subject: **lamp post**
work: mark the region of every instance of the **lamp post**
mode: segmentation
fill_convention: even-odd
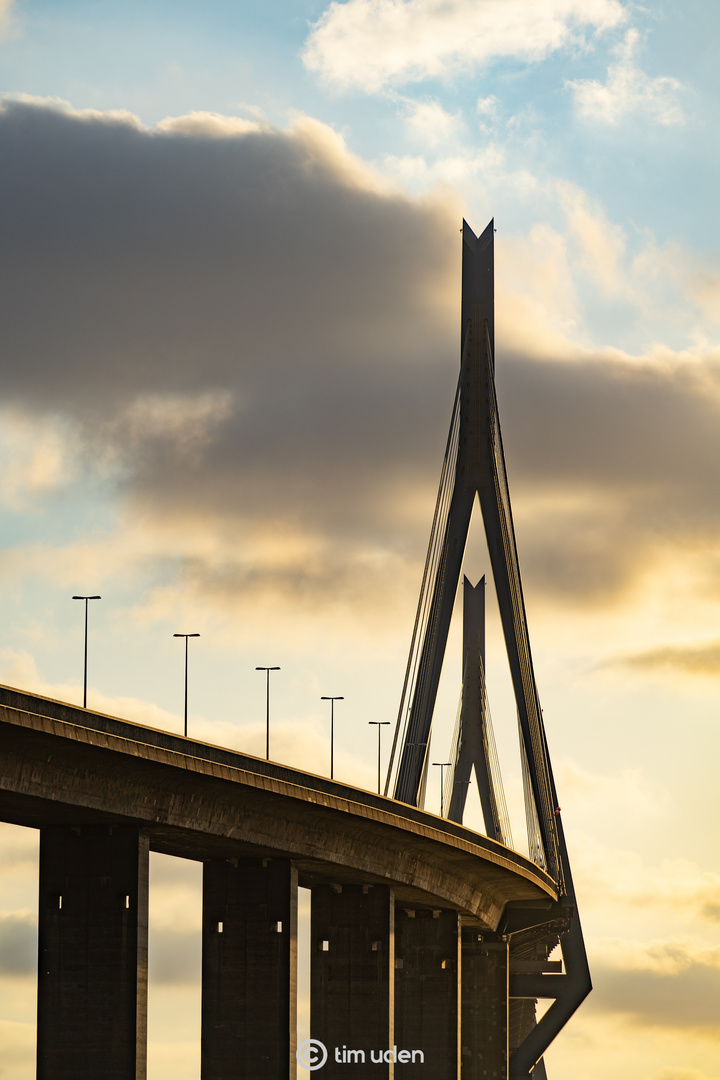
[[[255,670],[266,671],[266,760],[269,760],[269,684],[270,672],[281,670],[279,666],[266,667],[258,666]]]
[[[320,700],[329,700],[331,703],[331,726],[330,749],[330,778],[333,779],[334,773],[333,743],[334,737],[334,700],[344,700],[344,697],[340,696],[322,696]]]
[[[441,768],[441,781],[440,804],[440,816],[444,817],[444,768],[449,767],[452,763],[440,763],[434,762],[432,766],[437,766]]]
[[[88,645],[88,601],[102,599],[99,595],[91,596],[72,596],[73,600],[85,600],[84,650],[84,665],[83,688],[83,708],[86,708],[87,696],[87,667]]]
[[[188,639],[192,637],[195,638],[201,635],[198,633],[186,634],[176,633],[173,636],[177,638],[184,638],[186,643],[185,654],[185,669],[184,692],[184,734],[187,738],[188,716]]]
[[[367,723],[370,725],[374,725],[378,727],[378,794],[380,794],[381,782],[381,727],[391,724],[389,721],[383,722],[372,721]]]

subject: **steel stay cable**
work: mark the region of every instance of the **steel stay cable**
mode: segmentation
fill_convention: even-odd
[[[437,564],[441,554],[440,535],[444,538],[445,529],[441,530],[437,527],[440,520],[447,526],[447,511],[449,504],[451,465],[457,455],[457,434],[459,427],[459,406],[463,367],[462,363],[453,404],[450,427],[444,455],[439,487],[433,519],[408,659],[385,784],[384,795],[388,794],[393,772],[399,737],[402,731],[403,744],[406,736],[409,711],[413,697],[422,642],[427,629],[429,607],[434,589],[427,588],[430,579],[434,582],[437,571]]]

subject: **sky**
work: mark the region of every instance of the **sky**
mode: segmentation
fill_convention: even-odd
[[[720,656],[720,225],[716,211],[720,113],[716,61],[720,9],[709,0],[345,0],[341,2],[192,0],[0,0],[0,297],[2,336],[0,355],[0,682],[75,702],[82,701],[83,606],[73,594],[101,594],[90,606],[89,707],[181,732],[184,647],[173,633],[200,633],[190,644],[189,727],[194,737],[263,755],[265,731],[265,665],[279,665],[271,680],[271,757],[317,772],[329,773],[329,714],[321,695],[343,695],[335,710],[335,775],[367,789],[375,785],[376,721],[396,717],[459,362],[460,224],[496,225],[496,379],[532,649],[596,989],[546,1056],[550,1080],[720,1080],[720,847],[717,843]],[[199,866],[152,856],[149,1080],[199,1078]],[[37,839],[30,830],[0,825],[0,1079],[33,1077]],[[523,832],[515,714],[491,586],[488,590],[488,692],[516,838]],[[459,608],[453,624],[434,727],[433,753],[447,754],[460,685]],[[464,568],[474,582],[490,568],[476,512]],[[439,777],[430,777],[427,809],[439,810]],[[481,823],[471,791],[468,824]]]

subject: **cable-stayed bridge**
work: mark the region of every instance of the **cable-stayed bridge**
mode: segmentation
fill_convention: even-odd
[[[562,934],[524,931],[522,951],[539,966],[561,943],[566,974],[552,982],[561,991],[535,1031],[535,1005],[524,998],[510,1003],[510,1016],[516,1027],[511,1073],[536,1062],[538,1048],[546,1047],[590,989],[590,980],[533,665],[506,470],[495,384],[494,309],[494,222],[478,237],[463,221],[461,363],[385,790],[410,805],[424,805],[429,766],[432,723],[445,652],[476,496],[481,511],[516,704],[529,855],[555,881],[567,924]],[[450,820],[462,822],[473,768],[481,803],[486,835],[511,848],[513,844],[489,708],[485,672],[485,577],[474,587],[466,577],[463,582],[463,682],[442,799]],[[542,966],[536,987],[542,989]]]
[[[294,1080],[301,1065],[327,1080],[345,1076],[437,1080],[544,1080],[544,1051],[590,989],[589,974],[532,662],[494,386],[493,223],[478,237],[464,225],[461,367],[385,792],[381,796],[298,770],[9,688],[0,688],[0,819],[40,830],[37,1077],[45,1080],[145,1080],[146,1070],[148,863],[150,849],[203,863],[201,1080]],[[492,730],[485,674],[484,583],[464,583],[463,686],[444,793],[445,818],[423,810],[433,713],[475,496],[481,507],[517,708],[528,837],[528,856],[514,849]],[[311,889],[310,1043],[297,1047],[298,886]],[[486,834],[462,826],[467,791],[474,768]],[[539,998],[552,1002],[539,1021],[535,1010]]]

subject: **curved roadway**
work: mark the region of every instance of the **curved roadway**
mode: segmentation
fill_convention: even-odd
[[[151,850],[199,860],[250,856],[291,858],[298,867],[300,884],[383,883],[395,887],[398,902],[407,907],[456,908],[474,924],[494,931],[509,900],[541,907],[558,897],[553,881],[524,856],[462,826],[400,802],[286,766],[5,687],[0,687],[0,819],[33,827],[57,824],[136,824],[149,834]]]

